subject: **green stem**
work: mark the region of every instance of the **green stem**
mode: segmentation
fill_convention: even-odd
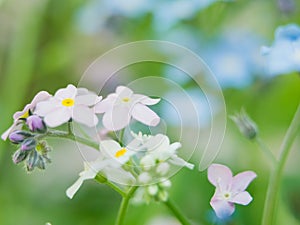
[[[95,180],[101,184],[105,184],[110,187],[117,192],[123,197],[127,196],[126,195],[126,193],[119,187],[113,183],[108,180],[107,179],[107,178],[103,176],[104,175],[98,173],[96,177],[95,176]]]
[[[271,168],[275,168],[274,167],[277,163],[277,159],[275,158],[273,154],[270,150],[268,146],[258,137],[256,138],[255,139],[255,140],[258,145],[264,154],[265,154],[266,158],[270,160],[272,164],[273,167]]]
[[[96,142],[89,140],[85,138],[80,137],[73,134],[68,133],[70,132],[59,131],[55,130],[56,131],[50,130],[45,134],[39,136],[42,137],[50,137],[63,138],[73,140],[88,146],[94,148],[94,149],[99,150],[99,144]]]
[[[135,192],[138,188],[138,186],[132,186],[129,190],[125,197],[122,198],[122,201],[119,210],[117,218],[115,225],[122,225],[124,221],[125,216],[128,208],[129,201],[132,197]]]
[[[290,150],[299,130],[300,126],[300,103],[298,108],[290,125],[284,139],[280,149],[280,154],[278,162],[276,166],[271,175],[266,198],[262,221],[262,225],[276,225],[276,210],[278,202],[280,185],[283,172]]]
[[[123,145],[124,147],[123,142],[124,137],[125,129],[124,127],[121,131],[120,129],[119,135],[119,139],[118,137],[119,141],[119,143],[122,147]]]
[[[182,213],[173,202],[169,199],[163,203],[165,203],[165,204],[173,213],[181,223],[183,225],[191,225],[191,223],[189,221]]]

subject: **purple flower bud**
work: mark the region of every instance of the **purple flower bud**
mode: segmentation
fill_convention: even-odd
[[[36,115],[32,115],[30,116],[26,119],[26,123],[28,127],[31,131],[36,132],[44,133],[46,130],[46,126],[42,118]]]
[[[17,144],[19,144],[23,142],[26,138],[28,138],[32,136],[32,134],[28,132],[20,130],[17,130],[13,132],[9,135],[9,139],[12,143]]]
[[[13,154],[12,159],[15,164],[17,164],[25,160],[28,154],[26,154],[28,153],[20,150],[17,151]]]
[[[27,138],[29,139],[25,139],[22,144],[20,150],[23,151],[29,151],[35,148],[36,146],[36,140],[32,138]]]

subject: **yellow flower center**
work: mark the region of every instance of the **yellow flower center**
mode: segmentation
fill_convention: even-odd
[[[69,98],[65,98],[67,99],[62,100],[62,105],[68,107],[69,107],[73,106],[75,102],[74,99]]]
[[[123,148],[119,150],[115,153],[115,157],[118,158],[124,155],[126,155],[124,154],[128,151],[124,148]]]
[[[126,97],[121,100],[124,102],[129,102],[130,100],[130,98]]]
[[[28,118],[29,116],[29,110],[27,111],[21,116],[18,118]]]

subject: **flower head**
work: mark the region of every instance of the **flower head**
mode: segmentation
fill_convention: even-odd
[[[130,150],[126,147],[121,147],[121,145],[117,142],[113,140],[105,140],[100,142],[100,151],[108,158],[112,160],[112,163],[123,165],[127,162],[128,162],[131,156],[133,156],[136,152]]]
[[[92,162],[84,162],[84,171],[80,172],[79,177],[75,183],[67,189],[66,194],[71,200],[73,197],[79,189],[85,180],[94,179],[100,171],[108,180],[114,180],[117,176],[118,181],[122,182],[123,183],[134,182],[135,179],[132,174],[124,170],[118,165],[114,164],[112,159],[105,158],[102,154],[98,159]]]
[[[147,105],[153,105],[158,103],[161,99],[153,99],[146,96],[138,94],[134,94],[132,90],[126,87],[122,86],[118,86],[115,93],[109,95],[102,101],[98,103],[95,107],[96,113],[104,113],[103,120],[103,124],[107,130],[118,130],[122,129],[127,126],[130,122],[131,116],[138,121],[150,126],[155,126],[159,123],[160,119],[157,114],[147,107]]]
[[[233,177],[231,170],[227,167],[223,165],[217,164],[212,164],[208,169],[208,179],[216,188],[214,195],[211,200],[210,203],[216,214],[219,218],[224,219],[232,215],[235,209],[234,203],[235,204],[247,205],[253,200],[249,193],[245,190],[253,179],[257,176],[254,172],[250,171],[246,171],[238,174]]]
[[[271,47],[263,47],[262,50],[263,55],[265,55],[267,59],[268,72],[272,75],[276,75],[293,72],[300,72],[300,27],[295,24],[288,24],[290,25],[282,26],[278,27],[275,32],[275,39]]]
[[[142,150],[146,151],[145,157],[141,158],[140,163],[145,170],[148,170],[157,165],[157,173],[165,175],[169,167],[164,162],[170,163],[174,165],[188,167],[189,169],[193,169],[194,165],[187,162],[181,158],[177,155],[177,151],[181,146],[180,142],[176,142],[171,144],[169,139],[166,135],[158,134],[154,136],[150,136],[146,139],[140,139],[140,145],[138,145],[136,141],[133,141],[134,145],[129,144],[129,148],[134,148],[137,150]]]
[[[84,124],[90,127],[94,126],[98,123],[98,119],[94,113],[94,111],[91,107],[101,100],[101,97],[98,97],[96,94],[88,92],[88,90],[81,88],[77,88],[72,85],[68,85],[66,88],[60,89],[56,92],[54,96],[49,99],[48,101],[44,101],[37,104],[35,112],[38,115],[43,117],[46,124],[50,127],[56,127],[65,123],[72,119],[77,122]]]
[[[4,140],[6,140],[9,135],[12,131],[16,129],[20,123],[20,120],[18,119],[25,119],[30,116],[30,112],[33,112],[35,109],[37,104],[42,101],[48,100],[51,96],[48,92],[44,91],[38,92],[31,102],[24,107],[23,110],[16,112],[13,116],[14,121],[12,126],[6,131],[2,134],[1,138]]]

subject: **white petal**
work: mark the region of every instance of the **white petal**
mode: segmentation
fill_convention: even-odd
[[[252,200],[253,199],[250,194],[246,191],[242,192],[241,192],[237,194],[233,197],[230,199],[230,203],[231,202],[243,205],[248,205]]]
[[[48,92],[44,91],[39,91],[41,92],[38,92],[31,102],[31,103],[26,105],[22,111],[20,111],[16,112],[13,116],[14,120],[18,119],[19,118],[27,112],[29,111],[27,110],[32,110],[36,107],[37,103],[48,100],[51,96]]]
[[[131,113],[133,118],[140,122],[145,124],[149,126],[156,126],[160,122],[160,118],[159,117],[156,113],[146,106],[142,104],[138,103],[132,107],[132,109]]]
[[[1,138],[5,141],[6,141],[10,133],[11,133],[15,126],[16,122],[14,122],[12,126],[7,129],[1,136]]]
[[[208,180],[216,187],[220,188],[222,192],[228,190],[228,187],[229,189],[233,178],[232,177],[232,173],[230,169],[226,166],[219,164],[212,164],[208,169]]]
[[[145,105],[154,105],[158,103],[158,101],[159,103],[161,99],[159,98],[154,99],[149,97],[145,95],[138,94],[134,94],[133,97],[134,101],[140,102],[141,103]]]
[[[60,105],[58,101],[55,99],[53,98],[48,101],[39,102],[36,106],[36,108],[34,112],[36,114],[43,117],[47,115],[49,113],[57,110],[58,107],[60,107]]]
[[[106,167],[103,171],[103,172],[107,177],[108,180],[121,184],[126,185],[135,183],[135,179],[133,175],[131,173],[124,170],[120,167],[118,168],[110,167]]]
[[[116,93],[118,96],[118,98],[123,99],[121,98],[127,97],[131,97],[133,93],[133,91],[127,87],[123,86],[118,86],[116,89]]]
[[[50,113],[45,116],[44,120],[46,124],[50,127],[56,127],[65,123],[69,121],[71,117],[71,111],[64,108],[57,108],[57,110]]]
[[[247,171],[240,173],[233,177],[232,185],[231,190],[234,192],[241,192],[245,190],[247,188],[251,181],[257,177],[256,173],[255,173],[251,171]]]
[[[171,163],[175,165],[182,166],[183,168],[183,166],[188,168],[192,170],[193,168],[194,170],[194,164],[189,163],[184,160],[176,155],[173,155],[169,161]]]
[[[73,197],[79,189],[83,183],[84,180],[80,177],[79,176],[78,180],[74,181],[76,182],[66,190],[66,194],[71,200]]]
[[[106,98],[95,105],[95,113],[102,113],[112,110],[113,107],[116,101],[117,95],[115,94],[111,94],[106,97]]]
[[[98,103],[102,98],[101,96],[97,96],[96,94],[87,94],[85,95],[76,96],[75,99],[75,104],[78,105],[92,106]]]
[[[113,140],[105,140],[100,142],[100,149],[103,154],[110,158],[115,158],[115,156],[116,152],[120,150],[122,148],[119,143]]]
[[[73,108],[73,113],[72,118],[77,122],[83,124],[87,126],[92,127],[98,124],[98,119],[94,113],[93,109],[88,108],[87,106],[77,105]]]
[[[114,106],[112,110],[105,113],[103,117],[103,124],[106,129],[116,131],[116,130],[120,130],[127,126],[128,125],[130,121],[130,117],[129,110],[128,108],[121,105],[119,106]]]
[[[56,92],[54,96],[55,98],[60,99],[72,98],[73,100],[75,97],[77,92],[77,88],[73,85],[69,84],[71,85],[69,85],[65,88],[60,89],[57,91]]]

